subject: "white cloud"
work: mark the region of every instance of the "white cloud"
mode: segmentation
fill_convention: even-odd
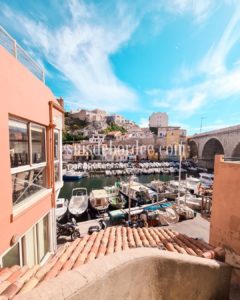
[[[199,23],[203,21],[208,17],[212,10],[215,5],[215,1],[213,0],[199,0],[193,1],[195,0],[170,0],[165,2],[165,7],[171,12],[177,14],[184,14],[188,13],[192,15],[197,23]]]
[[[149,126],[149,122],[148,118],[141,118],[139,124],[140,127],[143,128],[148,127]]]
[[[239,41],[240,37],[240,5],[236,6],[236,10],[233,15],[226,28],[222,36],[217,44],[212,46],[198,67],[200,72],[205,73],[209,75],[215,75],[226,71],[226,67],[225,65],[226,59],[230,51],[235,44]]]
[[[5,14],[10,18],[15,18],[14,22],[16,27],[21,25],[21,33],[25,34],[29,48],[41,49],[44,58],[57,69],[75,86],[75,90],[67,97],[70,102],[80,102],[83,107],[94,107],[98,106],[113,111],[124,110],[133,108],[137,103],[137,95],[135,91],[119,80],[115,74],[110,61],[110,55],[114,54],[127,43],[138,24],[136,19],[126,9],[124,5],[118,5],[113,17],[106,20],[101,16],[93,5],[86,5],[83,1],[70,0],[68,8],[71,16],[66,24],[55,29],[51,29],[41,22],[37,22],[22,15],[16,14],[7,7]]]
[[[177,83],[184,83],[184,87],[179,87],[167,90],[155,89],[146,92],[151,96],[154,104],[156,107],[165,108],[167,107],[171,111],[179,113],[183,118],[191,116],[197,111],[210,103],[235,96],[240,94],[240,65],[236,62],[230,69],[226,65],[226,60],[231,50],[240,39],[240,6],[238,5],[223,34],[218,43],[212,46],[200,63],[194,68],[188,70],[185,66],[181,68],[177,77],[178,81]],[[198,83],[186,86],[185,82],[195,77],[198,77]],[[181,74],[184,75],[181,81]]]

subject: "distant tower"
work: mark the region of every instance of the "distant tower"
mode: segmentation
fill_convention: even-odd
[[[149,118],[149,127],[157,128],[162,127],[167,127],[168,125],[168,117],[167,113],[157,112],[153,113],[152,114]]]

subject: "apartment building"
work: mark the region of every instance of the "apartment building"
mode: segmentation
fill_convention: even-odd
[[[63,114],[62,100],[58,102],[51,91],[44,83],[44,72],[15,41],[11,36],[0,27],[0,63],[1,67],[0,82],[1,105],[0,114],[1,142],[1,150],[0,163],[1,167],[0,178],[1,195],[0,202],[0,267],[9,267],[13,265],[30,265],[41,264],[56,247],[55,208],[56,199],[62,184],[62,165],[61,154]],[[7,43],[8,47],[4,47]]]
[[[154,112],[149,118],[149,127],[153,128],[166,127],[168,126],[168,117],[167,113],[159,112]]]

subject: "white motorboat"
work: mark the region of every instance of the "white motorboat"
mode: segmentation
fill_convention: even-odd
[[[70,214],[75,217],[79,217],[87,211],[88,205],[88,196],[87,189],[85,188],[74,188],[72,191],[72,195],[69,204],[68,209]]]
[[[199,173],[201,183],[204,185],[208,186],[208,187],[213,185],[214,176],[213,174],[205,173]]]
[[[66,181],[75,181],[79,180],[84,177],[85,177],[86,172],[83,172],[71,170],[69,171],[67,171],[63,176],[63,180]]]
[[[193,177],[187,177],[186,180],[181,182],[182,186],[186,188],[187,190],[196,195],[200,194],[199,193],[199,190],[201,183],[200,179]]]
[[[186,193],[185,195],[180,197],[179,200],[179,204],[184,204],[190,208],[194,210],[200,211],[202,206],[202,198],[191,194],[192,193]],[[178,203],[178,198],[176,198],[176,202]]]
[[[56,202],[56,219],[57,221],[61,221],[67,214],[68,208],[68,200],[64,198],[58,198]]]
[[[90,194],[90,198],[89,199],[91,207],[97,212],[100,213],[102,213],[106,212],[109,206],[109,198],[107,193],[105,189],[100,189],[96,190],[92,190]]]

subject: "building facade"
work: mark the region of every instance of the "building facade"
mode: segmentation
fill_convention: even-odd
[[[236,160],[226,159],[221,155],[215,155],[214,175],[213,196],[211,220],[210,233],[210,244],[215,246],[224,248],[226,255],[226,262],[230,264],[233,268],[233,283],[238,284],[239,291],[240,293],[240,191],[239,187],[240,179],[240,159]]]
[[[1,70],[0,79],[2,106],[0,110],[1,145],[0,166],[1,164],[0,181],[1,192],[0,205],[0,267],[9,267],[13,265],[30,265],[41,264],[56,247],[56,236],[55,205],[57,196],[62,185],[62,163],[61,154],[63,114],[63,108],[43,81],[38,79],[31,71],[17,60],[21,54],[14,53],[15,57],[0,45],[0,60]],[[7,36],[10,45],[14,48],[15,42],[11,37]]]
[[[102,110],[98,109],[90,110],[83,109],[79,110],[70,112],[70,116],[74,118],[78,119],[82,121],[85,121],[89,123],[96,122],[102,122],[106,120],[106,112]]]
[[[152,128],[167,127],[168,125],[168,117],[167,113],[158,112],[154,112],[149,118],[149,127]]]

